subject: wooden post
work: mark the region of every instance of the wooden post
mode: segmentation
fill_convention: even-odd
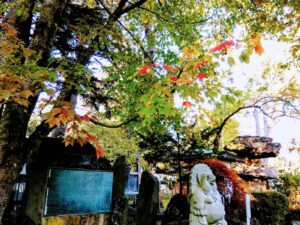
[[[246,212],[246,225],[250,225],[251,215],[251,208],[250,204],[251,200],[250,199],[250,195],[248,194],[245,195]]]

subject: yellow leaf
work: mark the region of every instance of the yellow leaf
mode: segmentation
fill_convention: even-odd
[[[91,8],[92,9],[96,7],[96,5],[95,0],[87,0],[87,4],[88,8]]]
[[[147,102],[145,105],[148,107],[153,105],[153,102]]]
[[[64,142],[65,146],[72,145],[74,144],[74,139],[72,137],[68,136],[64,139]]]
[[[59,108],[53,108],[51,114],[53,114],[53,116],[57,114],[61,113],[62,110]]]
[[[25,99],[19,98],[15,98],[13,99],[17,104],[22,105],[27,107],[28,105],[28,101]]]
[[[251,46],[254,46],[252,47],[259,45],[261,40],[261,35],[259,33],[256,33],[252,34],[252,35],[249,42]]]
[[[33,51],[27,48],[23,48],[23,51],[24,57],[30,57],[33,53]]]
[[[26,99],[31,96],[33,96],[33,94],[30,90],[26,90],[21,92],[20,91],[20,96],[26,98]]]
[[[49,125],[50,128],[54,127],[56,125],[57,121],[55,120],[58,120],[54,117],[51,117],[46,120],[46,121]]]
[[[38,107],[41,109],[43,109],[44,108],[46,104],[43,102],[44,103],[40,103]]]

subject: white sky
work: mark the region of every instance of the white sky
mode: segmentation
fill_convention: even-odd
[[[262,44],[264,48],[264,52],[262,56],[254,55],[252,56],[249,64],[244,63],[240,63],[238,59],[236,61],[236,65],[233,69],[234,82],[236,86],[243,86],[247,76],[255,74],[259,76],[263,73],[264,68],[263,64],[268,61],[275,64],[276,63],[287,60],[289,53],[288,54],[289,45],[284,43],[279,43],[275,41],[263,41]],[[297,120],[289,118],[281,118],[275,121],[268,120],[268,122],[271,127],[270,132],[270,136],[274,142],[278,142],[282,144],[282,149],[283,151],[294,137],[299,143],[300,139],[300,120]],[[247,117],[243,116],[239,116],[240,128],[240,135],[256,135],[256,130],[254,116],[251,110]],[[290,76],[295,75],[299,82],[299,69],[298,72],[295,68],[283,75],[286,76]],[[260,114],[260,125],[261,135],[264,135],[264,130],[262,118],[262,114]]]

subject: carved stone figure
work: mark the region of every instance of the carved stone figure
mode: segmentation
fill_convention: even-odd
[[[189,225],[227,225],[225,218],[225,213],[224,206],[221,200],[221,196],[217,189],[217,186],[215,180],[216,179],[211,170],[207,165],[203,164],[198,164],[193,167],[190,176],[190,192],[189,196],[190,204]]]

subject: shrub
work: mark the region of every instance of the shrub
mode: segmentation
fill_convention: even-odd
[[[286,225],[292,225],[292,221],[300,221],[300,210],[298,209],[294,210],[290,210],[286,216],[285,221],[286,219]]]
[[[298,201],[297,200],[297,196],[300,189],[300,173],[294,174],[287,173],[283,175],[278,179],[275,182],[276,189],[280,192],[284,194],[288,197],[289,201],[289,207],[292,209],[300,209],[300,205]]]
[[[255,198],[252,205],[252,217],[256,218],[259,222],[260,224],[267,225],[285,225],[285,218],[288,212],[288,200],[286,196],[281,193],[274,191],[268,191],[264,192],[257,192],[253,193],[254,198]]]
[[[216,159],[208,159],[201,162],[206,164],[211,168],[213,173],[216,177],[216,180],[219,192],[224,197],[225,201],[226,219],[230,225],[240,225],[245,217],[245,198],[247,183],[238,176],[235,171],[229,168],[222,162]]]
[[[165,212],[164,213],[163,222],[162,220],[162,225],[188,225],[189,223],[189,204],[187,199],[185,196],[178,194],[174,196],[173,196],[170,201]]]

